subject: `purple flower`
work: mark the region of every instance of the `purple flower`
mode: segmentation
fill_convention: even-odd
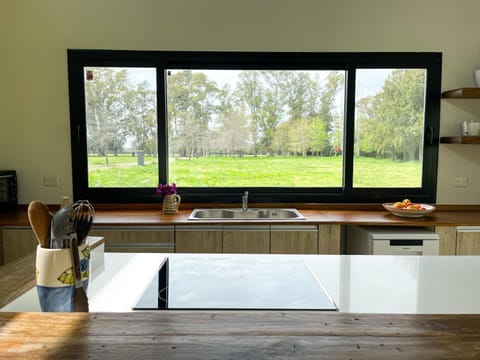
[[[159,184],[156,191],[157,195],[163,195],[161,196],[176,194],[177,192],[176,184],[174,183],[171,184],[173,185],[165,184]]]

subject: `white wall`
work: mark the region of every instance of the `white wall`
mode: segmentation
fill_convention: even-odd
[[[479,26],[480,0],[327,0],[170,0],[3,0],[0,16],[0,168],[17,170],[19,178],[19,202],[25,204],[34,199],[41,199],[49,203],[58,203],[62,195],[72,196],[66,49],[186,50],[313,51],[434,51],[443,53],[442,90],[474,85],[473,70],[480,67],[480,37]],[[447,204],[480,204],[480,146],[440,145],[437,203]],[[441,135],[459,135],[462,121],[480,117],[480,100],[442,100]],[[60,176],[60,187],[43,187],[43,175]],[[454,176],[466,176],[469,180],[468,188],[453,188]]]

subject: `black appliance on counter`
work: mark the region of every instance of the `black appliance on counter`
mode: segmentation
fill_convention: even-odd
[[[0,211],[5,210],[14,209],[17,205],[17,176],[15,170],[0,170]]]

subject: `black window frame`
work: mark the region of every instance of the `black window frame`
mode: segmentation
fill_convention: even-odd
[[[346,86],[344,142],[344,186],[339,188],[219,187],[182,188],[180,183],[178,189],[183,202],[196,203],[237,203],[243,191],[250,191],[250,202],[263,203],[381,203],[408,197],[414,201],[434,203],[436,200],[440,109],[442,53],[432,52],[361,52],[329,53],[307,52],[210,52],[188,51],[140,51],[67,49],[70,110],[73,194],[75,199],[87,199],[96,203],[152,203],[161,201],[153,188],[88,188],[88,160],[86,131],[84,67],[148,67],[157,69],[157,84],[159,183],[166,183],[168,170],[168,145],[166,103],[166,69],[215,69],[302,70],[346,70]],[[425,107],[424,144],[422,166],[422,185],[418,188],[353,188],[353,183],[355,91],[355,69],[372,69],[391,68],[421,68],[427,70]]]

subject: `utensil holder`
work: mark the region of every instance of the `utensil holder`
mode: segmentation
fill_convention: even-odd
[[[181,197],[177,194],[171,194],[169,195],[164,195],[163,198],[163,212],[169,214],[174,214],[178,213],[178,209],[181,201]]]
[[[57,249],[48,249],[37,246],[36,257],[36,274],[37,290],[42,311],[47,312],[72,312],[74,308],[74,299],[75,279],[73,271],[71,248]],[[83,288],[87,291],[90,275],[90,248],[87,243],[78,246]]]

